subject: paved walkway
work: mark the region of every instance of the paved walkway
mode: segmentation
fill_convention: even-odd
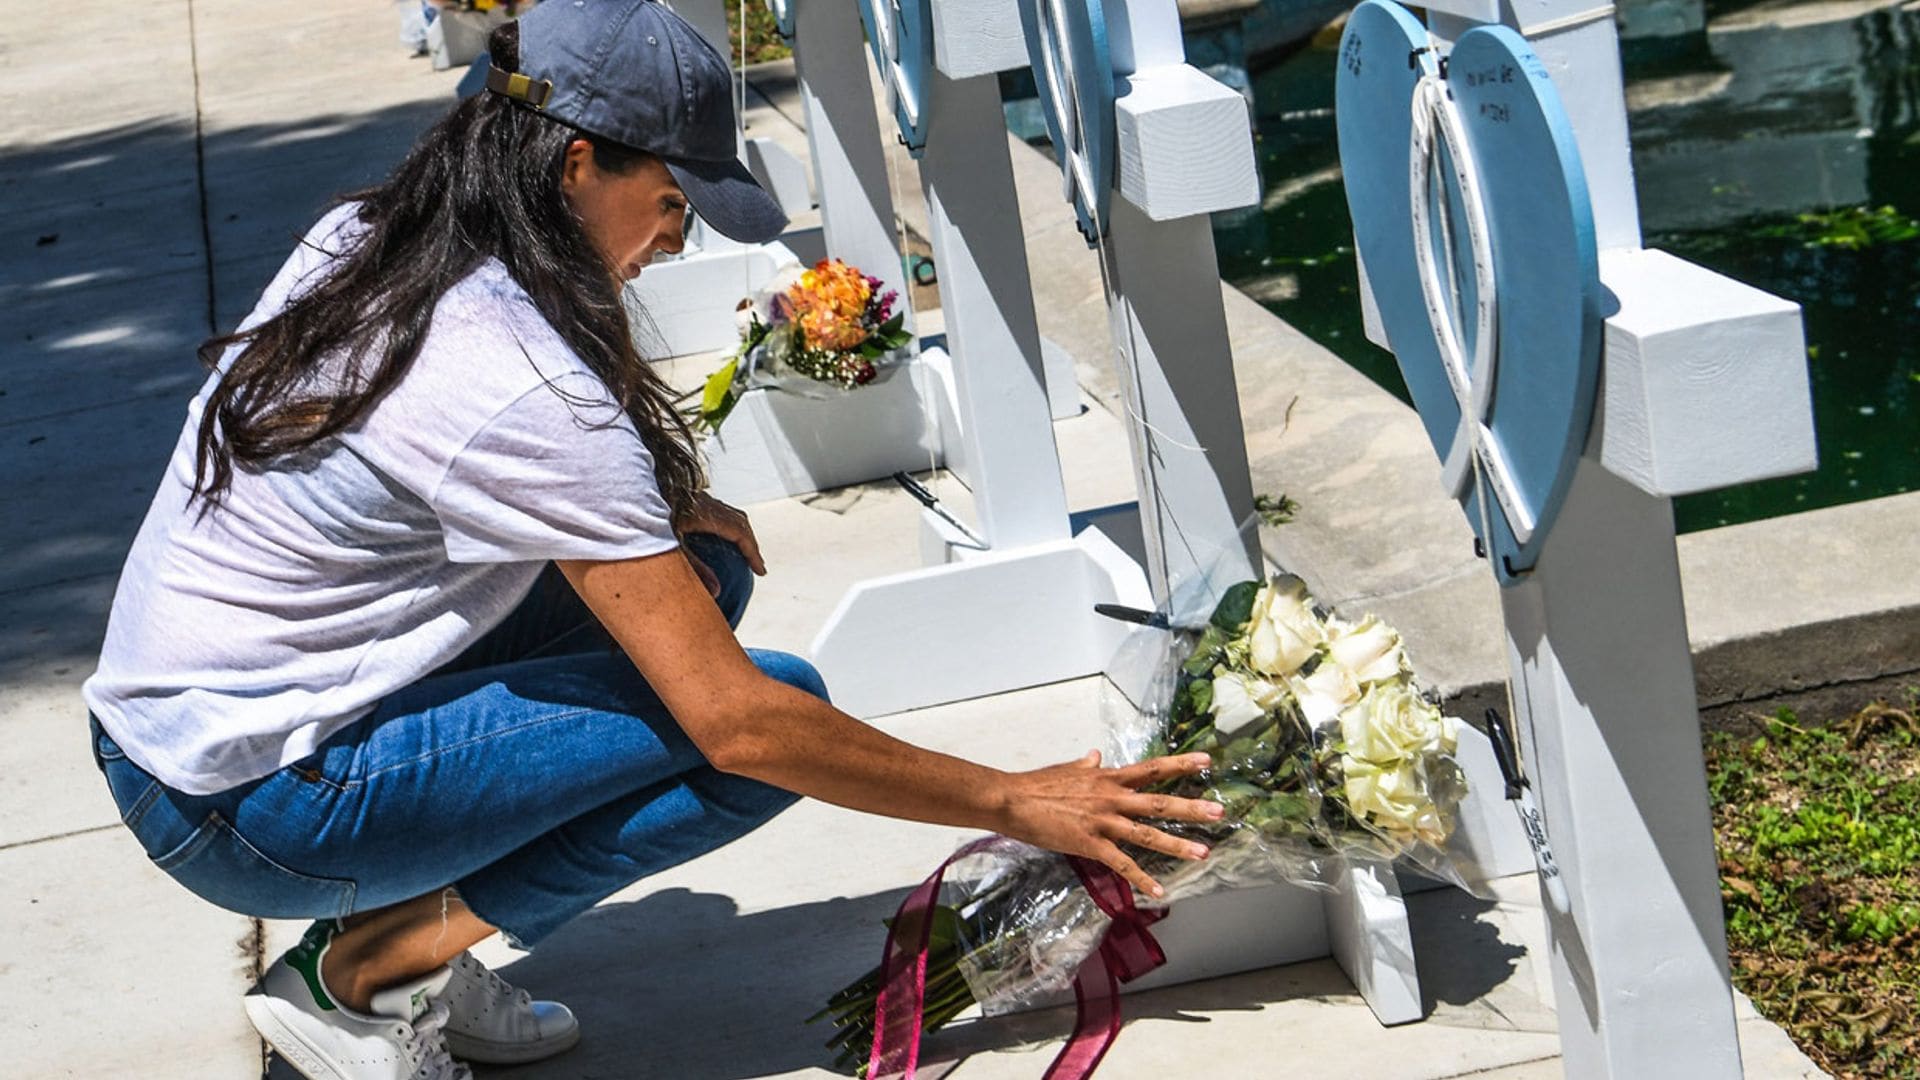
[[[0,845],[0,1074],[19,1076],[242,1078],[259,1075],[264,1060],[236,998],[298,928],[224,914],[192,898],[150,866],[123,830],[87,754],[77,687],[93,665],[117,571],[201,374],[192,350],[212,329],[232,326],[330,194],[376,178],[448,103],[455,78],[401,54],[388,8],[361,0],[266,5],[255,0],[163,0],[135,7],[104,0],[15,6],[0,44],[0,194],[0,474],[10,478],[0,523]],[[524,957],[492,942],[479,951],[518,982],[574,1004],[588,1031],[576,1052],[522,1074],[548,1078],[829,1076],[818,1030],[797,1026],[821,998],[872,962],[879,921],[959,834],[802,804],[748,840],[624,892]],[[1317,1072],[1403,1078],[1558,1076],[1558,1044],[1539,963],[1541,924],[1530,881],[1504,881],[1497,903],[1434,892],[1413,902],[1429,1020],[1383,1031],[1330,962],[1302,964],[1138,996],[1106,1077],[1278,1076],[1309,1059]],[[846,587],[862,576],[917,565],[914,514],[895,490],[874,486],[754,508],[773,571],[742,633],[751,643],[800,650]],[[882,726],[923,744],[1014,767],[1067,759],[1098,740],[1097,686],[1086,680],[888,719]],[[933,1048],[963,1078],[1034,1077],[1069,1020],[1058,1013],[970,1025]],[[1123,431],[1098,408],[1057,428],[1075,506],[1104,506],[1129,495]],[[1754,1017],[1741,1025],[1752,1077],[1816,1075],[1776,1029]],[[763,96],[748,122],[794,146],[805,139]]]

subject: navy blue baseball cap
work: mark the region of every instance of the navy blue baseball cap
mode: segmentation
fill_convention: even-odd
[[[489,68],[486,88],[534,107],[569,126],[655,155],[664,162],[698,216],[729,238],[754,244],[776,238],[787,225],[786,215],[737,157],[732,71],[726,59],[684,19],[654,0],[546,0],[518,19],[519,71]]]

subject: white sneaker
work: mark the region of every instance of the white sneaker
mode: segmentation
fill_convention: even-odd
[[[244,1001],[248,1017],[263,1039],[289,1064],[311,1080],[473,1080],[469,1068],[451,1058],[443,1031],[448,1019],[447,1005],[435,999],[453,977],[446,967],[420,979],[380,991],[373,997],[370,1013],[360,1014],[335,1001],[320,979],[320,964],[335,931],[332,921],[316,922],[301,942],[273,964]]]
[[[449,1049],[459,1058],[486,1064],[523,1064],[556,1055],[574,1046],[579,1040],[579,1023],[567,1007],[557,1002],[534,1001],[526,991],[517,989],[465,951],[450,962],[452,978],[438,996],[448,1007],[450,1017],[444,1032]]]

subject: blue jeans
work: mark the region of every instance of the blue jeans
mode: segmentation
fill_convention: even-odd
[[[750,833],[797,799],[789,792],[713,769],[555,568],[549,567],[516,611],[448,666],[380,702],[373,712],[332,736],[312,755],[259,780],[214,795],[193,796],[170,789],[138,767],[93,723],[95,754],[126,822],[154,862],[202,898],[245,915],[278,918],[339,917],[454,887],[472,912],[527,947],[616,890]],[[737,548],[711,537],[695,536],[687,544],[721,579],[721,610],[737,626],[753,580]],[[806,661],[783,653],[749,650],[754,663],[774,678],[825,697],[820,677]]]

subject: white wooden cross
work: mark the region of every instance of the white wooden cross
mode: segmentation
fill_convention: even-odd
[[[1129,423],[1149,575],[1157,598],[1179,620],[1203,619],[1212,602],[1204,581],[1213,572],[1237,580],[1256,576],[1262,564],[1255,537],[1241,531],[1255,511],[1209,213],[1257,203],[1259,187],[1245,101],[1239,94],[1186,64],[1177,6],[1172,0],[1109,0],[1103,10],[1115,84],[1113,175],[1093,182],[1111,184],[1102,253],[1108,278],[1110,325]],[[1070,3],[1081,0],[1042,0],[1041,12]]]
[[[1172,0],[1027,0],[1022,12],[1030,30],[1066,187],[1086,230],[1100,239],[1116,357],[1127,410],[1154,601],[1182,622],[1207,617],[1217,588],[1264,572],[1256,538],[1241,531],[1254,508],[1209,212],[1252,204],[1259,196],[1245,99],[1185,63],[1178,11]],[[1414,1021],[1423,1014],[1405,905],[1391,865],[1353,860],[1328,895],[1289,884],[1227,890],[1182,901],[1155,930],[1170,962],[1126,989],[1136,990],[1332,954],[1384,1024]],[[1111,159],[1106,158],[1097,106],[1101,79],[1113,79]],[[1122,688],[1138,684],[1140,672],[1112,671]],[[1098,54],[1096,31],[1104,31],[1107,54]]]
[[[934,34],[933,67],[912,73],[918,95],[908,106],[928,134],[918,168],[940,280],[948,349],[930,348],[924,359],[949,381],[957,433],[947,443],[949,467],[969,486],[977,525],[970,536],[931,511],[922,511],[924,569],[862,581],[848,592],[811,644],[810,655],[834,689],[836,703],[856,715],[872,716],[1098,673],[1119,645],[1124,629],[1094,614],[1096,602],[1151,606],[1141,570],[1097,529],[1071,535],[1006,133],[996,73],[1027,62],[1011,2],[996,13],[978,0],[933,0],[926,11]],[[885,44],[895,37],[883,22],[875,35]],[[901,66],[890,57],[881,70],[894,78]]]
[[[1535,546],[1519,565],[1499,566],[1516,725],[1562,884],[1545,892],[1565,1072],[1572,1077],[1738,1077],[1741,1073],[1670,497],[1808,469],[1816,456],[1798,306],[1641,245],[1613,7],[1580,0],[1429,0],[1430,38],[1397,38],[1368,52],[1357,39],[1365,8],[1350,23],[1342,59],[1356,85],[1366,72],[1404,71],[1430,49],[1454,61],[1448,95],[1471,94],[1455,48],[1476,25],[1503,22],[1529,39],[1577,144],[1579,196],[1589,206],[1603,345],[1592,423],[1554,519],[1532,538],[1487,536]],[[1402,355],[1427,349],[1429,311],[1413,323],[1384,305],[1406,304],[1401,267],[1381,266],[1378,247],[1363,265],[1370,338]],[[1454,439],[1448,490],[1460,493],[1468,453],[1493,441],[1480,427],[1485,405],[1470,369],[1458,406],[1466,439]],[[1493,263],[1539,256],[1525,245],[1571,243],[1571,237],[1544,233],[1484,252]],[[1367,245],[1366,207],[1355,204],[1356,230]],[[1479,107],[1504,124],[1500,102],[1481,97]],[[1524,340],[1500,365],[1528,363]],[[1348,176],[1349,193],[1380,178]],[[1499,216],[1505,209],[1490,198],[1483,214]],[[1494,405],[1526,411],[1523,398]]]

